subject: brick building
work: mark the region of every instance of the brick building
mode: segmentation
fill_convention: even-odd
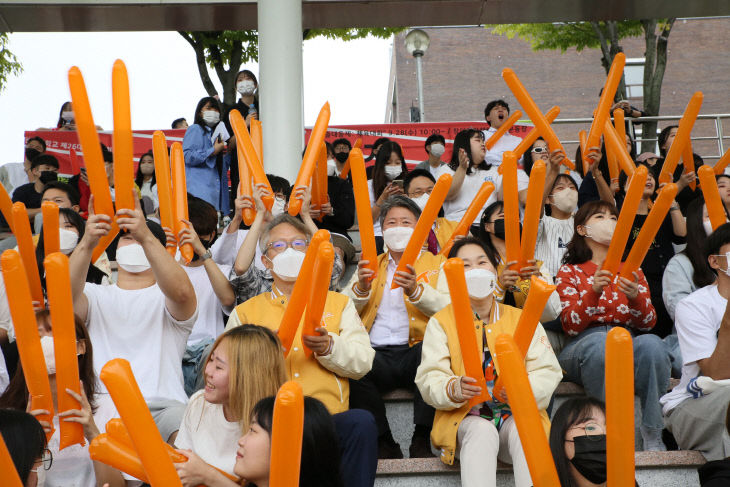
[[[500,75],[503,68],[510,67],[515,71],[543,111],[556,104],[562,109],[559,118],[588,118],[597,104],[600,89],[605,81],[605,72],[600,62],[601,54],[599,49],[533,52],[528,43],[516,37],[512,39],[494,34],[482,27],[424,28],[431,38],[430,47],[423,58],[424,108],[427,122],[444,121],[484,120],[483,110],[488,101],[499,98],[507,100],[513,111],[519,107]],[[702,90],[704,98],[701,114],[730,113],[730,58],[727,54],[727,47],[730,43],[730,18],[678,19],[670,32],[668,62],[662,88],[661,115],[681,115],[693,92]],[[389,91],[385,122],[410,122],[410,106],[417,106],[415,62],[405,49],[403,32],[394,39]],[[622,45],[628,60],[640,61],[644,55],[644,38],[623,39]],[[717,141],[694,141],[695,151],[712,161],[718,152]],[[715,120],[698,120],[692,136],[716,136]],[[577,132],[589,125],[557,125],[556,131],[562,140],[577,140]],[[633,105],[642,109],[642,98],[634,96],[628,99]],[[725,134],[730,137],[730,120],[725,120]],[[633,74],[641,82],[641,66]],[[640,94],[638,86],[631,89],[633,95]],[[566,144],[569,151],[575,148],[575,144]],[[725,139],[725,150],[730,146],[729,139]],[[670,122],[659,122],[660,129]]]

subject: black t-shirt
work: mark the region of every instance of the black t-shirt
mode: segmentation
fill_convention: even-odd
[[[20,186],[13,191],[12,200],[14,202],[22,202],[27,209],[36,209],[41,207],[42,199],[42,194],[35,191],[35,183],[27,183],[21,186]]]
[[[325,229],[331,232],[340,234],[350,239],[347,230],[354,224],[355,212],[354,194],[351,183],[336,176],[328,176],[328,194],[333,211],[333,215],[325,216],[321,222],[315,219],[315,224],[321,229]]]
[[[671,215],[668,214],[662,223],[640,267],[648,280],[652,292],[661,295],[661,287],[662,277],[667,264],[674,255],[674,249],[672,244],[682,244],[686,242],[686,238],[674,234],[673,228],[671,220]],[[640,215],[636,214],[634,220],[627,243],[625,256],[627,256],[635,241],[643,225],[647,218],[647,215]]]

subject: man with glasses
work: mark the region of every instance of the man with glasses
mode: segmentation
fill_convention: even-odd
[[[357,380],[371,370],[374,353],[366,331],[351,300],[346,295],[328,291],[321,323],[314,336],[304,335],[298,332],[286,358],[287,372],[291,379],[301,384],[304,394],[320,400],[332,415],[340,441],[343,479],[346,486],[373,486],[377,466],[376,429],[373,417],[366,411],[350,409],[350,379]],[[229,318],[226,330],[247,323],[278,330],[297,278],[310,280],[312,276],[298,276],[312,235],[311,230],[298,219],[285,213],[274,218],[263,230],[259,242],[263,254],[262,258],[272,280],[269,289],[237,306]],[[314,353],[306,354],[305,347]]]
[[[675,311],[675,323],[683,364],[680,383],[670,392],[661,398],[665,424],[682,450],[699,450],[708,461],[720,460],[730,456],[730,437],[725,427],[726,412],[730,403],[730,387],[725,384],[730,377],[730,270],[730,224],[725,223],[709,235],[706,244],[706,257],[710,266],[717,275],[716,283],[699,289],[679,302]]]
[[[385,406],[381,395],[397,388],[408,388],[414,392],[414,432],[409,450],[411,458],[431,457],[430,435],[435,411],[424,402],[414,383],[416,372],[421,361],[422,342],[427,322],[431,316],[450,303],[444,278],[437,290],[445,257],[423,250],[413,265],[403,271],[396,270],[421,212],[419,205],[407,196],[390,196],[381,206],[380,220],[387,252],[378,256],[375,273],[366,267],[367,261],[359,261],[358,270],[343,291],[353,300],[370,335],[370,342],[375,349],[375,357],[372,371],[363,378],[351,384],[351,402],[354,407],[361,407],[372,412],[375,416],[378,427],[379,458],[404,458],[400,446],[394,439],[385,412]],[[391,283],[395,283],[399,286],[391,290]]]
[[[408,173],[404,180],[404,191],[407,196],[417,204],[422,212],[436,183],[436,179],[429,170],[420,169],[416,169]],[[458,224],[457,222],[444,218],[444,213],[441,208],[427,239],[427,250],[435,255],[439,253],[450,237]]]

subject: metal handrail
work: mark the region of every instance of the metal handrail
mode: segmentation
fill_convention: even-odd
[[[722,120],[726,119],[730,120],[730,114],[701,114],[696,118],[700,120],[715,120],[715,136],[695,136],[691,137],[691,141],[712,140],[717,141],[718,154],[699,155],[705,160],[718,160],[725,152],[725,139],[730,139],[730,136],[723,135]],[[682,115],[665,115],[663,116],[648,116],[635,118],[627,117],[624,119],[629,123],[630,133],[634,139],[637,145],[644,141],[657,142],[658,137],[648,138],[635,138],[636,131],[634,126],[637,122],[639,123],[651,121],[679,121]],[[594,118],[558,118],[552,124],[585,124],[590,125]],[[564,144],[579,144],[579,140],[564,140]]]

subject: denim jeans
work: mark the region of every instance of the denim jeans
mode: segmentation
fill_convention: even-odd
[[[642,410],[642,427],[660,431],[664,426],[662,411],[659,399],[668,390],[671,368],[670,354],[666,345],[657,335],[646,334],[633,337],[634,363],[634,393],[639,397]],[[559,357],[559,363],[565,371],[566,380],[580,384],[584,387],[586,394],[605,401],[605,345],[607,332],[613,327],[607,326],[587,328],[565,346]]]
[[[189,397],[198,390],[202,389],[204,382],[202,373],[205,366],[205,359],[211,350],[214,341],[212,338],[203,340],[191,346],[187,347],[183,357],[182,366],[185,391]]]

